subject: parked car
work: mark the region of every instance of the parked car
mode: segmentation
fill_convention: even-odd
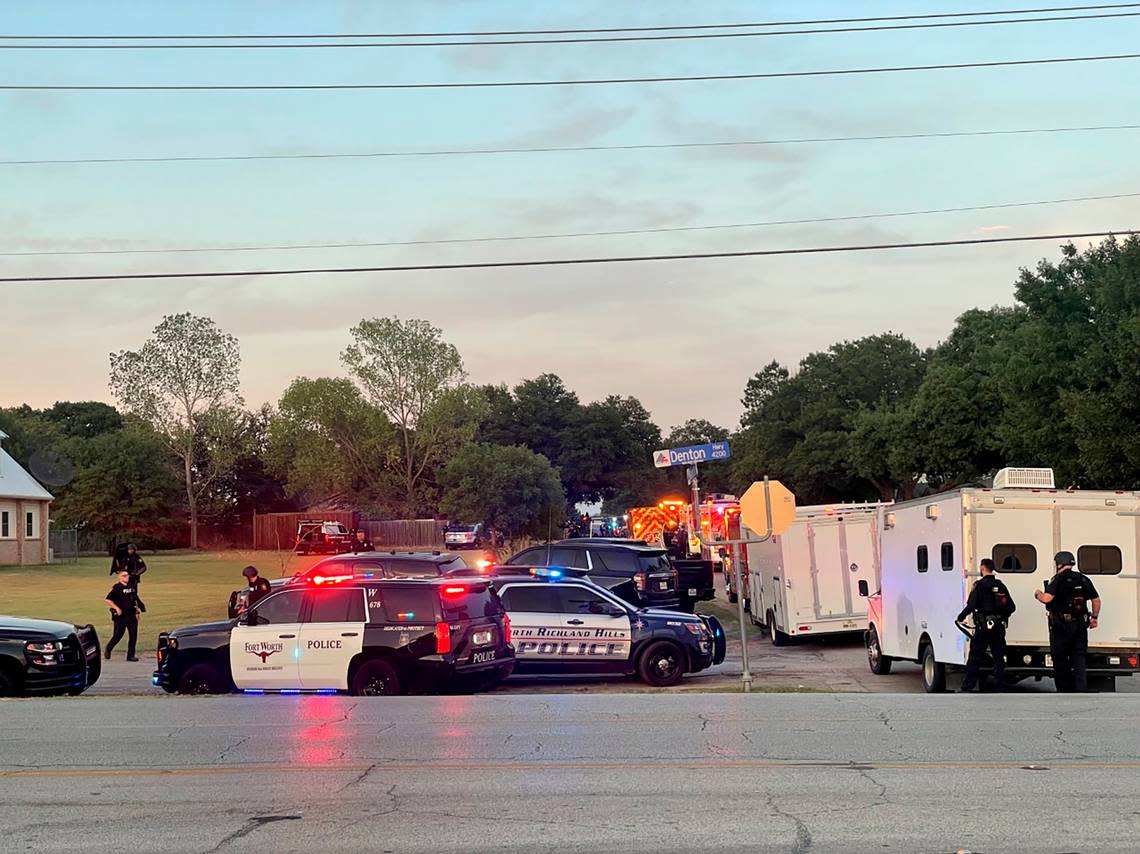
[[[353,553],[327,558],[315,564],[307,570],[289,577],[270,579],[270,587],[275,590],[290,585],[303,584],[312,581],[319,585],[344,580],[350,577],[362,579],[385,578],[438,577],[468,565],[460,555],[445,554],[438,551],[422,552],[402,552],[390,551]],[[232,619],[245,612],[250,588],[244,587],[231,592],[227,615]]]
[[[80,694],[99,679],[102,664],[100,643],[93,625],[78,626],[65,622],[0,615],[0,696],[20,696],[36,694]]]
[[[294,551],[298,554],[337,554],[352,551],[353,536],[346,526],[341,523],[333,521],[305,520],[299,522]]]
[[[612,589],[632,604],[639,606],[675,609],[680,605],[677,571],[664,548],[651,546],[640,540],[608,538],[577,538],[531,547],[512,556],[506,563],[523,566],[561,566],[587,570],[590,579],[604,588]]]
[[[493,587],[485,579],[415,578],[350,578],[320,582],[314,577],[271,593],[239,619],[187,627],[159,634],[153,683],[170,693],[199,694],[227,693],[236,689],[251,693],[345,692],[363,696],[395,694],[439,688],[487,689],[511,673],[514,663],[509,620]]]
[[[448,550],[481,548],[485,545],[484,528],[482,524],[454,524],[447,527],[444,534],[445,545]]]

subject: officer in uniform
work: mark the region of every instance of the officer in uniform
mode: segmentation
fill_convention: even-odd
[[[113,635],[105,650],[105,658],[110,660],[113,649],[122,638],[124,633],[128,634],[128,642],[127,661],[137,661],[136,648],[139,614],[145,609],[138,597],[137,590],[131,579],[130,573],[125,569],[119,572],[118,580],[105,599],[107,605],[111,608],[114,627]]]
[[[1045,591],[1035,591],[1035,598],[1045,605],[1048,617],[1050,644],[1056,688],[1060,692],[1083,692],[1087,691],[1086,664],[1088,641],[1088,629],[1097,627],[1102,602],[1090,578],[1074,570],[1076,560],[1071,552],[1061,551],[1055,555],[1056,574],[1045,586]]]
[[[117,547],[112,563],[109,574],[114,576],[125,569],[131,576],[131,584],[137,589],[141,575],[147,571],[147,566],[139,554],[136,547],[133,543],[129,543],[124,546]]]
[[[961,688],[961,692],[972,692],[977,684],[980,669],[988,649],[993,662],[993,672],[996,690],[1001,691],[1004,687],[1006,640],[1005,633],[1009,617],[1016,610],[1016,606],[1005,584],[995,576],[995,566],[993,560],[986,558],[980,562],[981,578],[974,584],[965,607],[957,617],[959,623],[972,614],[974,627],[965,674]]]
[[[372,552],[376,550],[365,529],[356,529],[353,542],[353,551],[357,553],[366,552]]]
[[[256,567],[251,565],[244,568],[242,573],[248,582],[248,595],[246,603],[246,610],[254,608],[258,602],[271,592],[272,588],[268,580],[260,576]]]

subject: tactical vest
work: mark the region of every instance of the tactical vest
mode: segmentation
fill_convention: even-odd
[[[1085,585],[1083,577],[1070,570],[1054,577],[1052,585],[1054,593],[1055,613],[1066,614],[1082,619],[1088,612],[1088,608]]]
[[[989,581],[983,580],[978,583],[982,586],[979,592],[978,607],[983,614],[1005,617],[1009,614],[1009,596],[1008,591],[1004,584],[999,581]]]

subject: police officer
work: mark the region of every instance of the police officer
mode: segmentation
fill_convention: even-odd
[[[980,668],[988,649],[993,662],[993,672],[996,690],[1001,691],[1004,687],[1006,640],[1005,633],[1009,617],[1016,610],[1016,606],[1005,584],[995,576],[995,566],[993,560],[986,558],[980,562],[981,578],[974,584],[965,607],[957,617],[959,623],[972,614],[974,627],[965,674],[961,688],[961,692],[972,692],[977,684]]]
[[[111,609],[114,628],[113,635],[105,650],[105,658],[110,660],[113,649],[122,638],[124,633],[128,634],[127,661],[137,661],[136,648],[139,614],[146,609],[138,597],[137,589],[131,580],[131,574],[125,569],[118,573],[118,580],[106,597],[105,602]]]
[[[1101,607],[1101,600],[1091,580],[1073,569],[1077,561],[1071,552],[1061,551],[1055,555],[1056,574],[1045,586],[1045,591],[1035,591],[1035,598],[1045,605],[1048,614],[1050,644],[1056,688],[1060,692],[1085,692],[1087,688],[1086,667],[1089,628],[1096,628]]]
[[[242,573],[248,582],[248,595],[246,605],[247,611],[255,607],[258,602],[270,593],[272,589],[269,581],[259,575],[257,568],[251,565],[244,568]]]
[[[137,551],[135,544],[129,543],[124,547],[117,548],[112,563],[109,574],[114,576],[125,569],[131,576],[131,583],[137,589],[141,575],[147,571],[147,566]]]
[[[354,534],[353,551],[357,553],[366,552],[371,552],[375,551],[374,546],[368,535],[366,530],[362,529],[356,529]]]

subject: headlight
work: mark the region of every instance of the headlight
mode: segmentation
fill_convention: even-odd
[[[28,652],[48,653],[52,653],[63,649],[63,643],[56,641],[44,642],[46,643],[28,642],[26,648]]]

